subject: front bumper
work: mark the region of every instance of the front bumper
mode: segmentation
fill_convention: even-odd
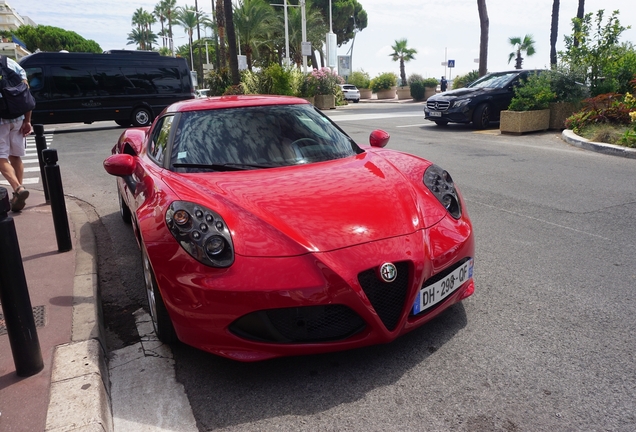
[[[295,257],[269,258],[237,256],[231,268],[215,269],[204,266],[193,260],[174,242],[146,245],[158,284],[179,338],[182,342],[215,354],[243,361],[255,361],[282,356],[329,352],[388,342],[432,319],[451,305],[473,293],[474,285],[471,279],[437,305],[417,315],[412,315],[412,306],[420,288],[434,276],[451,270],[463,259],[474,256],[474,244],[471,224],[465,219],[457,220],[448,216],[433,227],[407,235],[325,253],[313,253]],[[383,282],[376,276],[378,267],[387,262],[396,263],[403,279],[401,287]]]
[[[424,110],[426,120],[437,121],[443,121],[457,123],[470,123],[472,120],[472,115],[474,107],[467,105],[456,108],[451,107],[446,110],[441,111],[433,110],[427,107]],[[432,111],[433,112],[439,113],[439,116],[431,115]]]

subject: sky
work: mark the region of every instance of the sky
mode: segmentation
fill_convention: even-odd
[[[440,78],[443,74],[450,78],[478,69],[480,27],[476,0],[358,0],[368,14],[368,26],[356,35],[355,42],[338,47],[338,55],[351,55],[352,70],[363,70],[373,77],[385,72],[393,72],[399,75],[399,62],[394,62],[390,56],[396,40],[407,38],[407,47],[416,49],[415,59],[405,63],[406,75],[417,73],[424,77]],[[39,0],[6,0],[20,15],[27,16],[38,24],[54,26],[73,31],[85,38],[96,41],[103,50],[118,49],[135,49],[134,45],[127,45],[127,35],[132,30],[131,17],[138,7],[152,12],[159,0],[110,0],[106,2],[95,2],[91,0],[61,0],[46,2]],[[508,56],[515,48],[507,41],[511,37],[524,37],[527,33],[534,38],[536,53],[532,56],[524,56],[523,68],[543,68],[549,65],[551,12],[553,0],[486,0],[490,24],[489,39],[488,68],[490,72],[514,69],[514,59],[508,64]],[[607,17],[615,10],[620,10],[619,20],[623,26],[633,27],[622,34],[621,41],[636,43],[636,0],[585,0],[585,13],[604,9]],[[557,50],[564,49],[564,35],[571,33],[571,18],[576,15],[579,0],[561,0]],[[175,32],[175,45],[187,44],[186,33],[177,28]],[[198,0],[198,7],[211,16],[211,0]],[[194,6],[194,0],[177,0],[179,6]],[[455,68],[445,68],[442,64],[448,60],[455,60]]]

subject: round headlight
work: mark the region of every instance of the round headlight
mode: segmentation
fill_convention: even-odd
[[[179,226],[183,226],[187,225],[190,220],[190,216],[188,212],[184,210],[177,210],[173,215],[173,219],[175,223]]]
[[[211,236],[206,241],[204,246],[207,254],[213,256],[219,255],[224,250],[225,246],[225,239],[221,236]]]

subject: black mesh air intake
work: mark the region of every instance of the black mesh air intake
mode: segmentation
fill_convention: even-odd
[[[240,337],[267,342],[278,343],[307,343],[343,340],[364,329],[366,325],[365,321],[355,312],[347,306],[341,305],[325,305],[294,308],[286,308],[265,310],[251,313],[236,320],[230,327],[230,331]]]
[[[370,269],[360,273],[358,277],[359,282],[367,297],[385,326],[390,331],[394,330],[398,323],[401,314],[403,310],[408,288],[409,276],[409,266],[407,262],[395,263],[397,270],[397,278],[391,283],[385,282],[378,277],[375,269]]]

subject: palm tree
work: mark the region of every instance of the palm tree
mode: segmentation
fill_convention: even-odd
[[[585,0],[578,0],[578,4],[577,13],[576,17],[580,20],[583,20],[585,13],[584,14],[585,6]],[[579,43],[579,38],[575,37],[573,42],[574,46],[574,47],[578,47]]]
[[[328,28],[319,9],[315,7],[310,1],[306,1],[306,19],[307,39],[312,45],[312,50],[320,50],[323,44],[323,40]],[[288,11],[288,29],[290,53],[290,57],[297,67],[300,67],[302,63],[302,13],[300,8],[290,8]],[[284,14],[281,10],[278,14],[279,21],[275,29],[284,29]],[[317,67],[312,59],[313,68]],[[284,43],[282,38],[280,42]]]
[[[510,53],[508,63],[509,63],[514,57],[516,61],[515,65],[515,69],[522,69],[523,56],[521,58],[521,52],[524,51],[527,56],[532,56],[536,52],[534,46],[535,41],[533,40],[532,35],[526,34],[523,40],[519,37],[513,37],[509,38],[509,43],[517,50]]]
[[[219,69],[224,69],[226,66],[225,31],[226,24],[225,23],[225,13],[224,0],[216,0],[216,15],[217,27],[219,38],[219,48],[217,53],[219,62]]]
[[[138,49],[143,50],[152,49],[152,43],[156,41],[157,37],[152,31],[151,24],[156,21],[152,14],[142,8],[138,8],[134,13],[132,19],[132,23],[136,28],[136,32],[133,38],[138,44]],[[131,40],[131,33],[128,40]]]
[[[177,8],[176,4],[177,0],[160,0],[164,10],[167,23],[168,33],[167,32],[168,42],[169,42],[168,46],[173,56],[174,54],[174,44],[172,26],[175,20],[176,8]]]
[[[166,43],[164,27],[164,23],[166,20],[166,15],[165,6],[163,2],[161,2],[157,4],[156,3],[153,13],[156,19],[160,22],[161,28],[159,35],[163,37],[162,47],[166,47]]]
[[[558,24],[559,14],[560,0],[553,0],[552,15],[551,25],[550,40],[550,64],[552,68],[555,68],[557,64],[557,58],[556,45],[558,33]]]
[[[192,51],[193,41],[193,33],[198,23],[199,19],[197,10],[193,6],[178,7],[175,20],[185,31],[188,35],[189,41],[189,46],[191,66],[191,70],[195,70],[194,68],[193,49]]]
[[[248,70],[252,71],[252,56],[258,49],[259,45],[266,41],[273,28],[276,17],[273,8],[264,0],[242,0],[234,10],[234,23],[241,47],[246,57]]]
[[[232,79],[232,83],[235,87],[240,84],[240,78],[238,66],[238,56],[236,41],[236,35],[234,25],[232,0],[224,0],[225,22],[227,30],[228,48],[230,70]]]
[[[405,37],[404,39],[396,40],[395,45],[391,47],[394,51],[394,52],[388,56],[391,56],[393,61],[400,61],[400,71],[401,85],[407,85],[404,63],[409,61],[415,59],[414,55],[418,51],[407,47],[407,40]]]
[[[480,21],[480,44],[479,67],[479,76],[484,76],[487,72],[488,41],[489,35],[489,20],[487,12],[486,4],[486,0],[477,0],[479,17]]]

